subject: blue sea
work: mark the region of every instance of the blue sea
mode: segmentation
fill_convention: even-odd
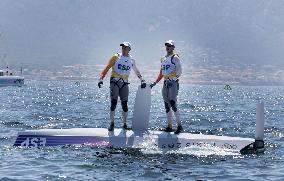
[[[187,149],[174,152],[162,153],[149,147],[141,150],[125,149],[117,149],[87,145],[75,145],[40,148],[21,148],[12,146],[19,131],[49,128],[108,127],[109,123],[108,115],[109,111],[109,86],[106,81],[102,89],[98,89],[95,82],[82,81],[78,83],[74,81],[41,81],[27,80],[24,87],[0,87],[0,181],[25,180],[29,181],[48,180],[153,180],[270,180],[284,180],[284,87],[246,86],[231,86],[233,90],[224,90],[224,86],[213,86],[181,84],[178,100],[178,106],[180,110],[183,126],[186,132],[214,135],[224,135],[254,138],[255,130],[256,106],[258,102],[263,101],[265,106],[265,153],[253,155],[241,155],[237,153],[231,153],[220,149],[191,147]],[[166,126],[166,120],[161,91],[162,85],[160,84],[152,89],[152,103],[150,121],[150,129],[157,130]],[[129,106],[129,116],[128,120],[130,127],[134,100],[138,84],[134,83],[130,85]],[[120,119],[121,111],[120,103],[118,104],[116,114],[116,127],[121,127],[122,123]]]

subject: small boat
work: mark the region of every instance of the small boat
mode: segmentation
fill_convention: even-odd
[[[260,103],[257,108],[256,129],[255,138],[248,138],[225,136],[208,135],[200,134],[183,133],[177,134],[160,131],[150,130],[144,130],[142,131],[138,129],[129,130],[119,129],[114,129],[114,131],[110,131],[106,128],[82,128],[60,129],[51,129],[29,130],[19,132],[14,144],[14,146],[29,147],[39,147],[63,145],[84,144],[88,144],[100,146],[108,146],[122,148],[142,148],[146,146],[156,147],[164,151],[183,149],[192,146],[204,147],[211,146],[238,152],[242,154],[247,154],[263,152],[264,150],[264,144],[263,140],[264,134],[264,107],[263,103]]]
[[[24,77],[20,76],[16,76],[11,73],[9,73],[7,69],[6,73],[2,70],[0,70],[0,87],[9,86],[18,86],[20,87],[24,85]]]

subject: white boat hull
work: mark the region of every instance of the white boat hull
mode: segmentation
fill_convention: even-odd
[[[24,78],[19,76],[0,76],[0,87],[7,86],[23,86],[24,84]]]
[[[146,145],[151,146],[155,146],[163,150],[173,150],[180,149],[192,146],[197,146],[201,147],[210,145],[212,146],[238,151],[251,144],[256,140],[251,138],[247,138],[223,136],[207,135],[200,134],[182,133],[178,135],[161,131],[134,132],[131,130],[116,129],[112,132],[110,132],[104,128],[73,128],[71,129],[48,129],[34,130],[19,132],[16,140],[13,146],[32,147],[36,147],[53,146],[71,144],[85,144],[102,145],[123,148],[142,148]]]

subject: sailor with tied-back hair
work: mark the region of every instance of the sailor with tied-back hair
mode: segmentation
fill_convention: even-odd
[[[115,111],[118,99],[118,95],[120,97],[122,109],[123,129],[127,129],[127,123],[126,123],[128,112],[128,104],[127,106],[129,91],[129,85],[128,78],[131,71],[133,69],[138,78],[141,80],[141,88],[145,88],[146,86],[145,80],[142,77],[136,65],[135,60],[129,53],[131,49],[131,44],[128,42],[124,42],[119,45],[122,47],[122,52],[116,54],[112,56],[108,63],[102,71],[100,75],[100,79],[98,85],[100,89],[103,83],[103,80],[110,68],[112,69],[110,80],[110,96],[111,100],[110,115],[110,119],[111,123],[110,124],[109,131],[114,131],[114,121]]]

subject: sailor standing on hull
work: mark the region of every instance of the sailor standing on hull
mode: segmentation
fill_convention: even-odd
[[[178,55],[174,53],[175,44],[173,40],[168,40],[165,44],[167,54],[166,55],[166,56],[161,59],[161,67],[160,72],[155,82],[153,82],[150,86],[151,88],[157,84],[163,77],[164,79],[164,84],[162,89],[162,93],[165,107],[166,111],[167,119],[168,124],[165,130],[167,132],[172,132],[172,111],[173,111],[176,118],[177,124],[177,129],[174,134],[178,134],[183,130],[180,119],[180,114],[177,108],[177,97],[179,89],[179,79],[178,79],[181,75],[182,74],[182,70],[180,62],[179,57]]]
[[[115,111],[118,99],[118,95],[120,97],[122,109],[123,129],[127,129],[127,123],[126,123],[128,112],[128,104],[127,106],[129,92],[128,79],[128,78],[132,68],[133,69],[138,78],[141,80],[141,88],[145,88],[146,86],[145,80],[142,77],[137,67],[136,66],[135,60],[129,53],[131,49],[131,44],[128,42],[124,42],[119,45],[122,47],[122,53],[118,53],[113,56],[112,57],[109,61],[108,63],[102,71],[100,75],[100,79],[98,85],[100,89],[102,85],[104,77],[105,77],[109,69],[112,68],[112,70],[110,80],[110,96],[111,100],[110,115],[111,124],[110,122],[109,132],[114,130],[114,121]]]

